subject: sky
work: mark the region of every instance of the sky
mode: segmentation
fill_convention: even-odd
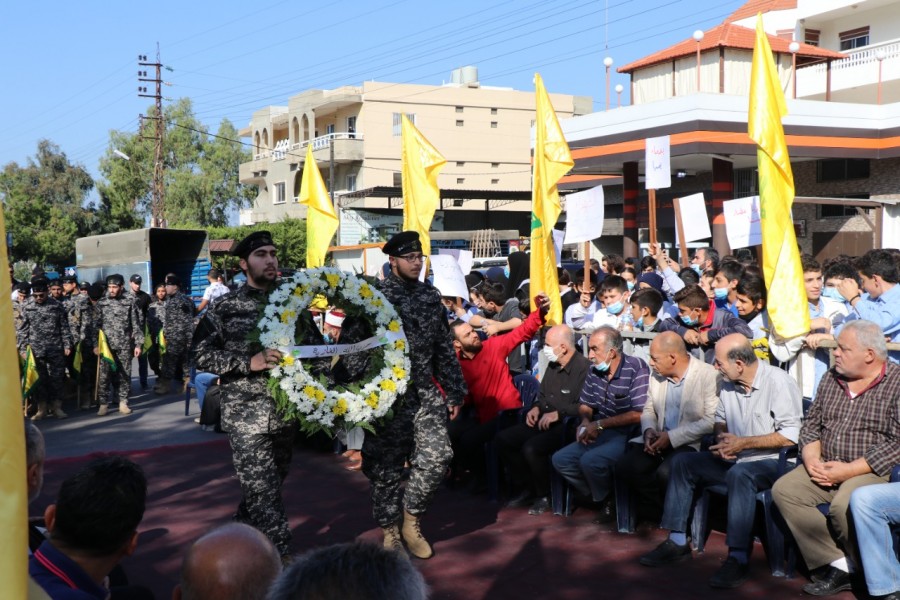
[[[540,71],[549,92],[593,96],[595,110],[605,109],[604,56],[614,58],[611,86],[624,85],[623,104],[628,102],[629,76],[615,73],[615,68],[690,37],[695,29],[711,29],[746,0],[414,0],[346,0],[342,1],[260,0],[253,2],[194,0],[143,2],[97,0],[6,4],[0,28],[1,113],[6,121],[0,141],[0,167],[14,161],[23,165],[34,156],[39,139],[48,139],[59,145],[73,163],[84,165],[96,179],[98,160],[108,149],[110,130],[137,132],[139,114],[145,113],[154,100],[137,96],[138,54],[155,59],[158,42],[160,62],[173,70],[163,70],[163,94],[167,99],[190,97],[197,117],[214,133],[224,117],[238,128],[247,126],[254,111],[269,105],[286,105],[289,97],[307,89],[356,85],[369,80],[437,85],[449,80],[452,69],[468,65],[477,66],[481,84],[533,90],[533,74]]]

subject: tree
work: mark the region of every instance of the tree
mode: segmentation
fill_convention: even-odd
[[[210,136],[205,126],[195,117],[190,100],[183,98],[164,109],[164,163],[165,167],[164,194],[165,216],[169,226],[201,228],[226,225],[232,212],[249,205],[253,196],[252,189],[240,184],[238,178],[239,164],[250,159],[250,151],[244,149],[232,124],[227,119],[223,119],[215,136]],[[143,131],[136,134],[112,132],[106,155],[100,160],[100,170],[105,180],[98,185],[101,198],[101,217],[105,226],[114,229],[131,229],[143,225],[150,212],[151,190],[155,156],[155,142],[150,139],[155,130],[155,108],[150,110],[148,119]]]
[[[39,140],[35,157],[28,159],[24,167],[15,162],[8,163],[0,174],[0,196],[3,202],[8,232],[13,236],[11,259],[33,261],[38,264],[62,266],[74,264],[76,238],[97,233],[101,228],[94,206],[86,200],[94,185],[93,179],[83,166],[72,164],[57,145],[48,140]]]
[[[279,266],[287,268],[297,268],[305,266],[306,254],[306,221],[301,219],[287,217],[276,223],[261,223],[251,226],[221,227],[213,227],[208,229],[209,239],[230,239],[239,241],[254,231],[265,230],[270,232],[278,249]],[[220,267],[233,266],[237,262],[229,259],[216,266]]]

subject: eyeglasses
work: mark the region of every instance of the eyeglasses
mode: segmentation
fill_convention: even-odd
[[[402,259],[407,262],[411,263],[420,262],[424,262],[424,256],[421,254],[408,254],[410,255],[399,256],[398,258]]]

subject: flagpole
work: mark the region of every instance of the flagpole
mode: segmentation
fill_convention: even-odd
[[[102,359],[98,354],[97,359],[97,363],[95,383],[94,396],[94,403],[96,404],[98,403],[99,385],[99,377],[100,363]]]

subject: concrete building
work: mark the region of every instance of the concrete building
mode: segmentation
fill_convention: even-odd
[[[658,191],[657,229],[662,242],[674,243],[673,198],[704,192],[713,233],[712,243],[722,254],[729,251],[721,202],[758,193],[755,146],[747,135],[749,77],[757,11],[761,12],[789,107],[784,126],[795,180],[796,196],[793,213],[800,248],[822,259],[842,253],[857,255],[872,247],[900,246],[900,85],[900,0],[750,0],[717,27],[617,69],[631,76],[632,105],[568,120],[561,123],[577,164],[561,187],[571,190],[606,184],[607,215],[615,219],[596,246],[603,251],[638,255],[638,245],[647,241],[647,195],[643,180],[645,139],[670,135],[673,187]]]
[[[314,157],[328,186],[332,186],[341,219],[338,244],[346,245],[377,241],[399,229],[402,217],[400,121],[404,112],[448,161],[438,180],[446,197],[434,218],[434,230],[514,229],[528,235],[530,203],[530,138],[535,110],[534,92],[481,86],[474,66],[453,71],[450,84],[424,85],[372,82],[330,90],[308,90],[291,97],[286,106],[271,106],[254,112],[250,125],[240,133],[253,141],[254,159],[240,166],[240,181],[259,188],[253,207],[241,212],[241,223],[273,222],[287,216],[305,218],[306,207],[297,204],[307,146],[312,144]],[[591,112],[592,99],[551,93],[551,100],[561,119]]]

